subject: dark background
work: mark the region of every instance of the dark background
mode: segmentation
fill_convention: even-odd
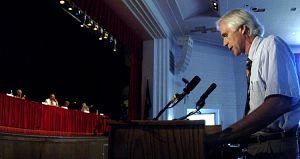
[[[118,45],[118,51],[113,53],[112,49],[113,45],[107,41],[101,41],[87,29],[81,28],[79,22],[62,10],[57,0],[33,0],[29,1],[3,1],[1,6],[0,47],[0,66],[1,70],[0,85],[0,89],[1,93],[9,93],[11,89],[15,92],[16,88],[21,88],[26,95],[26,99],[41,102],[48,98],[50,93],[54,93],[62,106],[64,100],[69,100],[78,104],[71,107],[78,110],[80,102],[87,102],[88,105],[94,105],[91,109],[93,112],[97,109],[115,119],[120,119],[121,104],[124,98],[123,89],[129,84],[129,67],[125,64],[125,60],[129,55],[127,49]]]

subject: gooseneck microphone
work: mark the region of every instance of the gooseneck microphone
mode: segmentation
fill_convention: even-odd
[[[192,115],[200,112],[201,114],[200,110],[205,104],[205,100],[211,92],[215,89],[217,85],[214,83],[212,83],[208,89],[204,92],[196,103],[196,110],[189,113],[188,114],[177,119],[173,119],[176,120],[182,120],[187,118],[188,117]]]
[[[204,106],[205,100],[211,92],[215,89],[217,85],[214,83],[212,83],[207,90],[203,93],[199,99],[196,104],[196,106],[200,106],[200,107]]]
[[[200,81],[201,80],[199,76],[195,76],[187,85],[183,90],[186,94],[189,94],[191,90],[192,91]]]
[[[164,111],[175,106],[178,103],[188,94],[195,88],[200,81],[201,80],[199,76],[195,76],[186,86],[183,90],[183,93],[179,94],[176,93],[175,95],[167,104],[158,114],[155,118],[152,119],[154,120],[158,120],[158,119]]]
[[[199,76],[194,76],[194,77],[186,86],[183,90],[183,93],[180,94],[176,94],[174,99],[173,100],[174,104],[170,107],[173,107],[179,102],[188,94],[195,88],[200,81],[201,80]]]

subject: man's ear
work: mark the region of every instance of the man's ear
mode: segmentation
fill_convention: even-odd
[[[247,34],[248,30],[248,28],[244,25],[243,24],[240,28],[241,33],[243,34]]]

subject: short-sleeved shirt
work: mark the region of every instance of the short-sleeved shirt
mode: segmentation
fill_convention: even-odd
[[[250,48],[248,56],[249,59],[252,60],[252,64],[250,82],[249,91],[250,89],[250,109],[249,113],[253,111],[261,105],[268,96],[273,95],[282,95],[290,97],[294,99],[300,99],[299,82],[296,68],[295,63],[295,59],[293,54],[285,42],[281,38],[277,36],[272,35],[264,38],[257,36],[254,40]],[[300,119],[300,108],[288,112],[281,116],[267,127],[275,129],[287,130],[298,124],[298,122]]]

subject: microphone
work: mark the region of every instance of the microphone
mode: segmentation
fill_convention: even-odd
[[[183,93],[179,94],[176,94],[174,99],[173,102],[176,102],[172,105],[174,106],[178,103],[188,94],[195,88],[200,81],[201,80],[199,76],[195,76],[186,86],[183,90]]]
[[[196,105],[198,106],[202,106],[200,105],[205,103],[203,103],[210,93],[215,89],[217,85],[214,83],[212,83],[209,88],[205,91],[197,102]]]
[[[190,83],[189,82],[187,79],[183,78],[182,77],[182,81],[186,84]]]
[[[195,76],[186,86],[183,90],[184,92],[184,94],[189,94],[191,90],[192,91],[200,81],[201,80],[199,76]]]
[[[187,86],[183,89],[183,93],[179,94],[176,94],[168,104],[167,102],[167,105],[161,110],[160,111],[156,117],[152,119],[154,120],[158,120],[158,119],[163,112],[169,108],[172,108],[173,107],[182,100],[185,96],[186,95],[190,93],[190,91],[192,91],[200,81],[201,80],[200,77],[196,76],[186,85]]]

